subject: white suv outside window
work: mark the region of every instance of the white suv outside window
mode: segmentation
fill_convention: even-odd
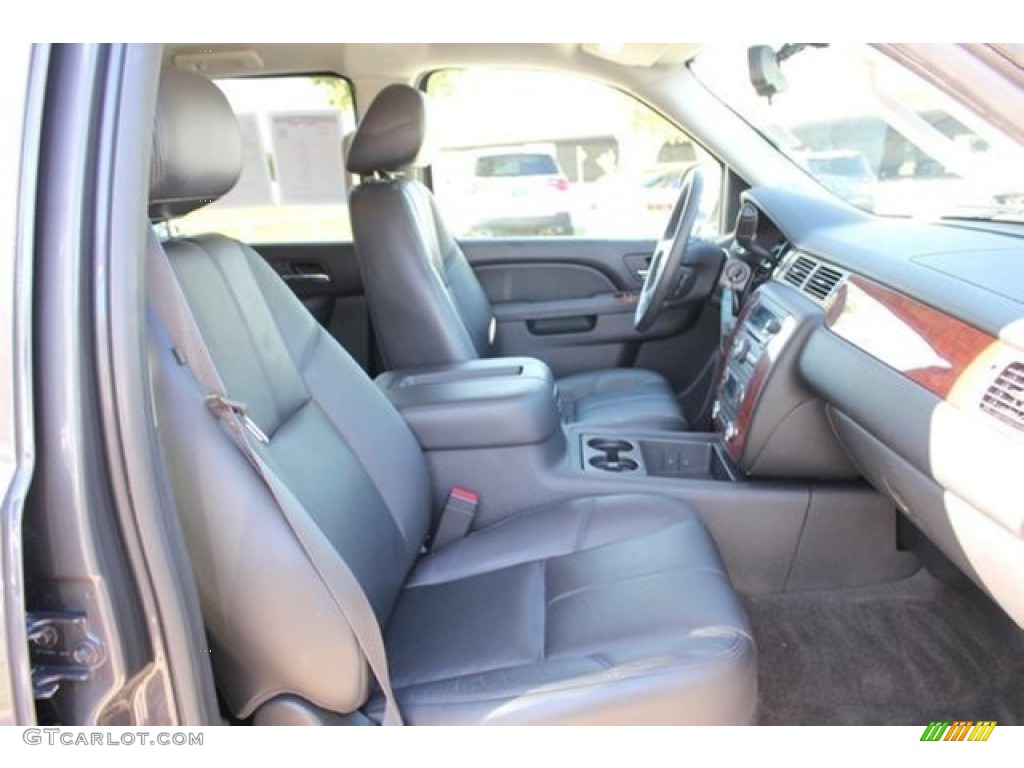
[[[525,147],[483,154],[476,158],[474,166],[473,201],[472,220],[468,229],[470,235],[487,236],[507,234],[573,235],[570,185],[553,152]]]

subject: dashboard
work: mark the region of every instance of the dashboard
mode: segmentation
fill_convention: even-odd
[[[962,224],[880,219],[832,201],[777,188],[755,188],[745,193],[740,215],[758,222],[740,249],[754,268],[750,287],[741,294],[742,310],[725,352],[714,417],[729,455],[747,474],[836,478],[863,476],[885,495],[957,565],[994,598],[1019,625],[1024,626],[1024,507],[1017,477],[1024,468],[1024,228],[983,229]]]

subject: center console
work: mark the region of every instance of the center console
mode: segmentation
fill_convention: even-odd
[[[560,432],[561,423],[551,371],[545,363],[533,358],[508,357],[475,360],[448,365],[386,372],[376,379],[377,386],[402,414],[425,451],[536,445]]]
[[[532,358],[495,358],[435,367],[388,372],[377,378],[377,386],[402,414],[423,449],[431,481],[434,510],[441,510],[454,486],[473,490],[480,498],[472,528],[484,528],[513,515],[569,500],[612,494],[655,494],[679,499],[696,510],[712,532],[736,586],[750,591],[783,590],[800,570],[795,562],[804,531],[848,523],[834,510],[875,506],[875,492],[845,483],[832,487],[818,480],[858,477],[832,433],[822,403],[803,383],[799,364],[806,339],[824,326],[823,309],[787,285],[771,282],[760,287],[745,304],[720,362],[714,414],[716,432],[702,433],[563,423],[558,407],[555,381],[547,364]],[[872,513],[878,529],[891,530],[891,516]],[[859,532],[866,525],[864,515],[856,517]]]
[[[480,526],[497,520],[504,514],[562,497],[602,493],[644,492],[677,495],[704,508],[757,492],[757,482],[773,479],[796,480],[850,478],[858,476],[831,432],[822,403],[804,384],[799,371],[801,350],[808,335],[823,327],[823,309],[788,286],[770,282],[754,292],[741,313],[721,360],[714,411],[715,433],[694,433],[562,423],[553,376],[547,364],[532,358],[492,358],[429,368],[388,372],[377,378],[377,385],[402,414],[424,450],[434,484],[435,503],[440,506],[453,485],[466,485],[481,494]],[[776,499],[786,497],[776,486]]]
[[[662,478],[718,480],[732,481],[737,478],[736,472],[722,453],[721,444],[716,435],[693,433],[663,433],[659,436],[623,437],[609,437],[598,434],[583,433],[580,437],[582,469],[588,473],[620,473]]]
[[[744,307],[723,355],[713,418],[727,455],[745,475],[764,477],[817,478],[843,478],[856,476],[856,472],[835,440],[827,421],[822,403],[804,384],[799,372],[800,353],[808,336],[823,325],[823,309],[787,286],[769,282],[754,293]]]

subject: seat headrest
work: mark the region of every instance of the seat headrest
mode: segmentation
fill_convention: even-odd
[[[347,154],[346,166],[349,172],[362,176],[394,171],[409,165],[423,165],[427,131],[427,100],[425,94],[409,85],[393,84],[381,90],[371,104],[356,131]]]
[[[163,219],[182,215],[211,202],[228,192],[237,182],[242,166],[242,146],[237,120],[226,98],[214,84],[202,76],[168,67],[161,74],[154,126],[150,179],[149,213],[152,219]]]

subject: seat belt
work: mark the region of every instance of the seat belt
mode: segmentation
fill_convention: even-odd
[[[480,502],[479,494],[475,492],[460,486],[454,486],[451,490],[441,513],[437,528],[430,545],[430,551],[442,548],[466,536],[472,524],[478,510]]]
[[[340,611],[347,621],[386,701],[383,725],[404,725],[391,685],[386,654],[380,624],[365,592],[347,564],[308,515],[302,505],[261,456],[256,443],[268,444],[269,440],[248,415],[246,405],[228,398],[225,388],[171,265],[169,257],[151,229],[148,234],[147,295],[170,335],[177,360],[189,369],[206,395],[205,403],[267,487],[286,521]]]

